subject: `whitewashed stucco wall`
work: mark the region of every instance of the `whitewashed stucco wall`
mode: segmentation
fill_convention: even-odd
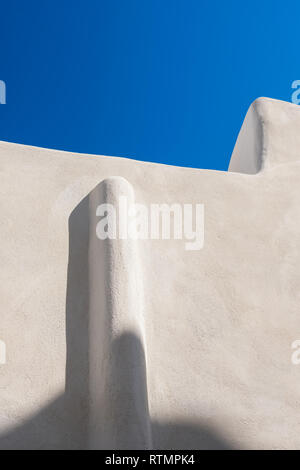
[[[172,448],[300,448],[300,425],[298,420],[300,367],[291,363],[291,343],[300,337],[300,107],[269,99],[259,99],[251,106],[232,156],[229,172],[172,167],[120,158],[75,154],[0,142],[0,339],[6,343],[6,364],[0,364],[0,449],[31,448],[55,449],[66,448]],[[139,203],[203,203],[205,208],[205,238],[203,250],[186,252],[183,240],[99,241],[95,233],[97,204],[115,200],[122,192]]]

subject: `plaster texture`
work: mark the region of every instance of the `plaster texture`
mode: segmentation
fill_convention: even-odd
[[[182,168],[112,157],[76,154],[0,142],[0,297],[1,301],[0,338],[6,344],[6,364],[0,364],[0,449],[228,449],[300,449],[300,423],[298,413],[300,398],[300,368],[291,362],[291,343],[300,337],[300,108],[295,105],[269,99],[259,99],[250,107],[235,147],[228,172]],[[117,203],[120,194],[142,204],[158,203],[205,204],[205,241],[201,251],[184,250],[185,240],[99,240],[96,236],[96,207],[102,203]]]

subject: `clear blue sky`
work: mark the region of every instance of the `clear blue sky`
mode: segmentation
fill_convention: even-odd
[[[176,165],[226,170],[233,147],[244,116],[250,103],[260,95],[291,101],[291,83],[300,77],[299,37],[300,1],[174,0],[59,0],[2,2],[0,34],[1,44],[0,77],[7,84],[7,105],[0,105],[0,140],[79,152],[121,156]]]

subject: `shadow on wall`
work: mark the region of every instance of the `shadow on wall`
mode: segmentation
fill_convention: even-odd
[[[164,423],[152,422],[153,448],[159,450],[174,450],[178,449],[195,450],[234,450],[234,446],[217,430],[211,427],[204,426],[196,420],[192,423],[183,420],[179,422],[172,422]]]
[[[89,239],[89,195],[73,211],[69,219],[69,255],[66,302],[66,341],[67,345],[66,378],[65,392],[35,414],[11,430],[0,435],[0,449],[87,449],[89,440],[88,426],[89,422],[89,326],[89,270],[88,261]],[[217,431],[204,427],[199,423],[151,423],[153,448],[162,449],[229,449],[228,443]],[[120,385],[118,394],[122,392],[122,382],[126,384],[126,394],[130,393],[128,386],[128,378],[118,374],[126,369],[123,365],[125,360],[133,356],[127,352],[139,351],[142,361],[132,375],[147,392],[145,357],[143,347],[139,339],[133,334],[126,333],[114,342],[111,353],[115,355],[113,362],[119,365],[110,372],[116,375],[111,382]]]
[[[39,411],[29,419],[6,434],[0,436],[0,449],[75,449],[87,447],[88,407],[89,397],[89,362],[88,321],[88,248],[89,240],[88,199],[87,195],[73,211],[69,218],[69,249],[66,302],[66,342],[67,348],[65,392]]]

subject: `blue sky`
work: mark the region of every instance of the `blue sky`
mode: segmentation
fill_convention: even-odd
[[[299,35],[300,2],[273,1],[140,0],[28,1],[2,2],[0,35],[1,45],[0,78],[7,84],[7,105],[0,105],[0,140],[78,152],[120,156],[175,165],[226,170],[234,144],[248,106],[256,97],[265,96],[291,101],[291,83],[300,78]]]

